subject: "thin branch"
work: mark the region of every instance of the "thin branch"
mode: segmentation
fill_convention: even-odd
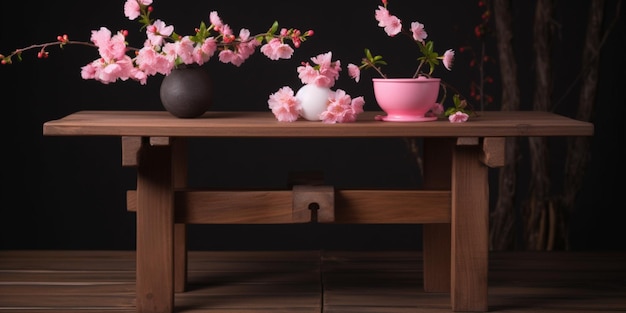
[[[594,62],[600,56],[599,52],[592,57],[589,61],[581,70],[563,94],[555,103],[551,111],[552,112],[556,111],[559,106],[563,103],[567,95],[571,93],[573,89],[577,86],[579,82],[591,66],[593,66]],[[606,33],[603,36],[599,44],[597,51],[600,51],[606,42],[608,37],[611,32],[615,27],[621,15],[620,13],[622,0],[619,0],[616,5],[615,15],[613,19],[609,25],[608,25]]]

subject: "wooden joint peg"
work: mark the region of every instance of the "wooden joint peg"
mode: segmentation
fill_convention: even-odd
[[[149,140],[150,145],[153,146],[167,146],[171,145],[171,138],[169,137],[150,137]]]
[[[172,144],[172,137],[149,137],[149,138],[134,136],[122,136],[122,166],[133,167],[138,166],[139,162],[139,155],[142,145],[147,144],[151,146],[167,146]]]
[[[456,143],[456,145],[461,146],[475,146],[479,145],[479,138],[477,137],[458,137]]]
[[[122,166],[126,166],[131,167],[137,166],[139,162],[139,152],[141,148],[142,142],[142,138],[133,136],[122,136]]]
[[[334,188],[330,186],[296,185],[294,185],[292,189],[293,206],[292,209],[292,221],[295,223],[317,222],[324,223],[329,223],[334,222],[335,218],[334,207]]]
[[[480,156],[480,161],[487,166],[493,168],[501,167],[505,165],[505,149],[506,137],[484,137],[482,144],[482,152]]]

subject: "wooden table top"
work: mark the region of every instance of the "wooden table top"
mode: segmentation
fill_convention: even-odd
[[[300,120],[293,122],[278,122],[271,112],[239,112],[233,111],[207,112],[201,117],[189,119],[177,118],[165,111],[80,111],[58,119],[43,123],[43,134],[47,136],[121,136],[172,137],[309,137],[313,138],[332,137],[495,137],[522,136],[593,136],[594,128],[593,123],[580,121],[553,113],[537,111],[488,111],[480,112],[465,123],[450,123],[447,119],[427,122],[389,122],[376,120],[376,116],[384,113],[369,111],[360,114],[357,121],[353,123],[328,124],[317,121]]]

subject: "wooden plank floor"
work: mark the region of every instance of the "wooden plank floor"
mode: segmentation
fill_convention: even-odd
[[[235,251],[190,251],[189,256],[189,290],[175,296],[176,312],[310,312],[349,313],[450,312],[449,293],[423,293],[421,252],[415,251]],[[108,313],[135,312],[134,286],[135,272],[135,254],[131,251],[0,251],[0,312],[37,312],[46,313],[69,312]],[[489,254],[489,312],[626,312],[626,252],[499,252]]]

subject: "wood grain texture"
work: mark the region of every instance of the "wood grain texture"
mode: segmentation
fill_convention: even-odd
[[[172,155],[170,146],[157,146],[143,145],[140,154],[140,160],[137,170],[137,246],[137,276],[136,280],[137,308],[138,312],[172,312],[174,307],[174,210],[174,202],[172,168]]]
[[[335,221],[335,192],[333,186],[313,185],[294,185],[292,188],[292,197],[293,201],[292,208],[292,220],[299,223],[306,222],[312,222],[331,223]],[[309,207],[313,204],[314,208]]]
[[[187,256],[188,252],[187,245],[187,225],[183,223],[175,223],[174,228],[174,288],[175,292],[185,292],[187,283]],[[174,189],[182,189],[187,187],[188,179],[188,155],[187,142],[186,138],[175,138],[172,143],[172,177]]]
[[[336,223],[393,223],[408,224],[413,223],[417,224],[426,223],[450,222],[450,191],[399,190],[337,190]]]
[[[365,137],[370,138],[393,137],[495,137],[518,136],[591,136],[594,128],[592,123],[580,121],[553,113],[534,111],[484,111],[465,123],[451,123],[445,119],[426,123],[422,122],[392,123],[375,120],[375,116],[382,112],[363,112],[355,123],[341,123],[329,125],[318,121],[307,121],[301,120],[290,123],[278,122],[271,112],[207,112],[202,117],[190,119],[177,118],[164,111],[80,111],[60,119],[46,122],[43,126],[43,134],[50,136],[135,136],[158,137],[301,137],[321,138],[326,137]]]
[[[453,154],[452,177],[452,209],[451,232],[451,294],[452,310],[457,311],[484,312],[488,310],[487,280],[488,266],[488,218],[489,204],[488,187],[488,176],[487,167],[479,161],[480,147],[464,146],[456,146]]]
[[[451,226],[450,221],[442,223],[423,224],[423,233],[422,239],[423,243],[423,261],[424,273],[423,284],[425,292],[450,292],[451,284]],[[452,153],[457,141],[453,138],[443,140],[431,138],[424,139],[423,148],[424,175],[423,189],[428,190],[451,190],[451,179]]]
[[[139,151],[141,147],[142,141],[142,137],[136,137],[124,136],[121,138],[122,156],[122,166],[133,167],[138,165],[139,159]]]
[[[181,190],[175,193],[176,223],[201,224],[269,224],[294,223],[292,218],[293,198],[293,191],[289,190],[229,190],[225,191],[207,190],[195,190],[185,191]],[[373,224],[384,223],[418,224],[423,223],[450,223],[450,191],[443,190],[335,190],[335,223]],[[137,191],[127,191],[127,205],[129,211],[137,211]]]
[[[369,312],[402,313],[408,312],[451,313],[449,293],[425,293],[420,286],[423,278],[422,264],[423,260],[421,251],[189,251],[189,291],[175,294],[176,313],[243,312],[249,313],[274,312],[358,313]],[[551,313],[626,312],[626,251],[582,251],[538,252],[506,251],[489,253],[489,311],[507,313]],[[49,313],[127,313],[136,312],[135,295],[135,251],[14,251],[0,251],[0,313],[30,312]]]
[[[505,165],[505,150],[506,138],[502,137],[484,137],[482,144],[482,153],[480,157],[481,162],[482,162],[489,167],[494,168],[501,167]]]
[[[425,283],[425,290],[442,290],[448,286],[443,281],[449,273],[452,310],[458,311],[487,311],[487,243],[488,185],[486,168],[481,161],[481,153],[490,151],[489,146],[481,147],[479,142],[487,137],[535,136],[589,136],[593,134],[593,124],[546,112],[482,112],[468,123],[450,123],[443,120],[425,123],[393,123],[377,121],[375,117],[379,112],[364,112],[356,123],[329,124],[307,121],[288,123],[278,122],[270,112],[208,112],[200,118],[179,119],[166,112],[126,111],[81,111],[58,120],[44,123],[44,135],[85,136],[121,136],[123,141],[123,165],[137,165],[137,192],[128,192],[128,208],[137,212],[136,304],[138,312],[171,312],[174,307],[174,290],[184,290],[183,264],[186,254],[174,259],[174,251],[186,253],[184,224],[254,224],[293,223],[293,191],[210,191],[186,190],[186,163],[174,166],[172,162],[179,160],[177,140],[190,137],[339,138],[423,137],[439,146],[440,165],[426,164],[441,172],[425,179],[426,190],[340,190],[335,192],[334,218],[325,220],[343,223],[409,223],[434,225],[425,229],[425,237],[433,237],[425,241],[426,269],[437,284]],[[444,173],[447,181],[430,178]],[[457,144],[453,149],[447,143],[448,138]],[[139,151],[136,138],[141,138]]]

